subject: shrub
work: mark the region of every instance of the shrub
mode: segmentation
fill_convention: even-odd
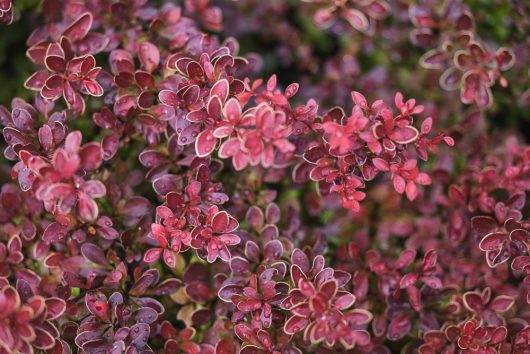
[[[17,84],[28,89],[22,97],[0,97],[12,104],[0,107],[5,147],[2,168],[11,177],[0,190],[0,353],[312,353],[527,353],[530,349],[530,226],[526,193],[530,188],[530,150],[520,129],[528,115],[528,6],[500,0],[496,12],[487,14],[478,1],[389,1],[379,0],[235,1],[188,0],[181,2],[44,0],[41,7],[29,2],[20,8],[9,0],[0,0],[0,20],[7,35],[22,23],[30,28],[26,53],[34,72]]]

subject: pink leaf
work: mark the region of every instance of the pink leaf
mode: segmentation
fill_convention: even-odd
[[[228,80],[224,79],[218,81],[214,84],[210,90],[210,96],[217,96],[220,98],[221,102],[225,102],[228,96],[229,90],[229,85]]]
[[[97,219],[98,213],[98,207],[95,201],[89,196],[85,193],[80,191],[78,194],[78,204],[77,208],[79,217],[83,220],[87,222],[93,222]]]
[[[351,8],[345,8],[342,13],[342,16],[349,22],[351,26],[360,31],[365,32],[369,30],[370,24],[367,18],[363,13],[358,10]]]
[[[399,194],[403,194],[405,191],[406,186],[406,182],[402,177],[398,175],[394,175],[393,178],[393,184],[394,188]]]
[[[403,289],[408,287],[414,285],[418,278],[418,274],[416,273],[409,273],[405,274],[401,279],[400,284],[400,288]]]
[[[144,256],[144,262],[151,264],[157,262],[160,257],[162,254],[163,249],[161,248],[152,248],[148,250],[147,250]]]
[[[211,154],[214,150],[218,140],[213,135],[213,128],[208,128],[200,133],[195,141],[195,150],[198,157],[205,157]]]
[[[160,61],[160,54],[158,48],[153,44],[147,41],[141,43],[138,50],[138,57],[143,67],[146,71],[151,72],[155,70],[158,66]]]

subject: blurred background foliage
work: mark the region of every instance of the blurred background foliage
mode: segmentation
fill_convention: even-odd
[[[16,9],[16,17],[14,23],[9,26],[0,25],[0,104],[9,106],[11,99],[16,96],[26,98],[32,97],[32,93],[25,89],[23,86],[25,79],[34,72],[34,66],[27,58],[25,54],[26,50],[26,41],[34,28],[38,23],[38,13],[40,10],[41,4],[40,0],[18,0],[13,3]]]

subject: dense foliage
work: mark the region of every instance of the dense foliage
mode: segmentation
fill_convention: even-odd
[[[0,213],[0,353],[184,353],[188,354],[371,353],[530,353],[530,212],[527,202],[530,185],[530,150],[524,132],[529,114],[530,6],[519,1],[399,0],[186,0],[181,2],[138,0],[64,0],[22,1],[0,0],[0,50],[14,58],[0,62],[6,85],[1,91],[0,119],[5,145],[1,168]],[[32,71],[25,77],[7,78],[9,67]],[[26,45],[9,40],[27,32]],[[27,60],[16,57],[23,46]]]

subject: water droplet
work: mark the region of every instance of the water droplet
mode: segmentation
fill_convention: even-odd
[[[187,138],[185,137],[181,137],[180,141],[181,139],[181,142],[187,142]]]
[[[193,133],[191,134],[193,137],[197,137],[198,133],[197,135],[197,132],[193,131],[195,132],[191,132]]]

